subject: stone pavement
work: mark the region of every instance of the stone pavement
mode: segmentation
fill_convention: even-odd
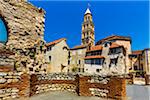
[[[37,95],[31,97],[29,100],[112,100],[110,99],[106,99],[98,97],[89,97],[79,96],[76,94],[71,92],[63,91],[57,91],[53,92],[49,92]]]
[[[63,91],[54,91],[56,92],[52,91],[54,92],[50,91],[52,92],[42,93],[44,94],[35,95],[29,98],[19,99],[20,100],[113,100],[111,99],[106,99],[98,97],[89,97],[79,96],[76,94],[71,92]],[[127,85],[127,98],[125,99],[130,100],[150,100],[150,86],[140,85]]]

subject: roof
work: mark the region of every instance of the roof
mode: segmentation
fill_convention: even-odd
[[[91,14],[91,12],[89,8],[88,7],[85,13],[86,14]]]
[[[131,38],[126,36],[124,36],[112,35],[113,36],[109,36],[103,39],[99,40],[96,44],[100,44],[106,41],[117,40],[122,40],[131,41]]]
[[[97,59],[106,58],[104,56],[96,55],[92,56],[87,56],[83,59]]]
[[[132,51],[132,52],[131,56],[133,53],[133,55],[137,55],[142,54],[142,50],[138,50],[136,51]]]
[[[123,47],[121,46],[123,45],[120,45],[114,42],[113,41],[110,47],[111,48]]]
[[[89,49],[91,50],[86,51],[88,52],[100,50],[102,50],[102,46],[100,45],[95,45],[97,46],[93,46]]]
[[[72,50],[85,48],[88,46],[85,45],[80,45],[76,46],[70,49]]]
[[[54,45],[62,41],[63,40],[67,40],[65,38],[61,38],[61,39],[56,40],[52,42],[47,43],[46,46],[49,46]]]

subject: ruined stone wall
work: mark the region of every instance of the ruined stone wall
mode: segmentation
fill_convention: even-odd
[[[58,74],[40,75],[35,75],[35,74],[31,76],[31,86],[30,90],[31,94],[30,94],[31,96],[40,93],[50,91],[54,91],[58,90],[62,91],[66,90],[67,91],[71,91],[78,94],[78,95],[83,96],[96,96],[110,98],[121,98],[126,96],[126,83],[124,78],[118,76],[116,77],[101,76],[95,75],[91,76],[83,75],[62,74]]]
[[[39,75],[34,75],[36,74],[31,75],[31,84],[30,93],[31,91],[30,95],[32,96],[32,95],[48,91],[57,91],[55,90],[65,91],[63,90],[75,92],[76,90],[77,81],[76,80],[76,76],[71,74],[62,74],[64,73],[57,74],[53,73],[55,74]]]
[[[29,90],[30,86],[30,84],[29,75],[25,74],[24,75],[21,71],[20,73],[16,72],[0,72],[0,100],[12,99],[17,98],[24,97],[28,97],[30,92]]]
[[[8,41],[5,46],[6,49],[11,51],[15,53],[14,57],[15,61],[15,67],[17,71],[21,71],[33,73],[45,73],[46,71],[46,66],[44,58],[44,52],[43,52],[45,48],[44,45],[43,34],[44,36],[44,24],[45,18],[44,20],[45,14],[44,16],[45,13],[43,9],[39,8],[37,8],[29,3],[25,0],[0,0],[0,17],[3,18],[7,28],[8,34]]]

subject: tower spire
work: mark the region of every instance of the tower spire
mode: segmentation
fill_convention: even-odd
[[[91,6],[88,2],[86,13],[85,11],[85,14],[89,14],[87,13],[91,14],[90,7]]]
[[[85,45],[90,45],[90,46],[94,45],[95,38],[94,33],[94,24],[92,19],[92,15],[90,9],[89,10],[90,5],[89,3],[86,11],[84,15],[84,20],[82,24],[82,44]]]

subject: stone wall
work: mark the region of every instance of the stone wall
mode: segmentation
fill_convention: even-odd
[[[126,84],[125,79],[118,76],[119,77],[113,77],[115,76],[110,77],[94,76],[81,76],[79,79],[80,84],[79,85],[79,95],[86,96],[97,96],[101,97],[114,98],[121,98],[126,96]]]
[[[47,66],[44,59],[44,54],[45,46],[44,48],[45,43],[43,38],[44,32],[45,11],[42,9],[34,6],[25,0],[0,0],[0,17],[4,22],[6,26],[8,35],[8,40],[4,46],[5,50],[9,50],[15,54],[13,57],[15,60],[15,69],[19,72],[21,71],[31,73],[45,73],[47,68]],[[3,60],[3,58],[0,58],[1,59]]]
[[[1,100],[8,99],[12,99],[22,97],[28,97],[30,92],[29,90],[30,86],[30,84],[29,75],[25,74],[24,75],[21,71],[20,73],[16,72],[0,72],[0,98]]]
[[[110,77],[94,75],[93,76],[81,75],[63,74],[57,74],[41,75],[37,75],[33,74],[35,75],[31,75],[31,86],[30,90],[31,96],[40,93],[50,91],[56,91],[58,90],[62,91],[66,90],[67,91],[71,91],[78,94],[78,95],[83,96],[96,96],[110,98],[118,98],[125,97],[126,95],[126,84],[125,79],[119,76],[115,77],[116,76]]]
[[[49,74],[37,75],[33,74],[35,75],[31,75],[31,86],[30,90],[31,94],[30,94],[31,96],[38,93],[49,91],[54,91],[58,90],[63,91],[65,90],[75,92],[76,90],[77,81],[76,80],[76,75],[68,74],[61,73],[59,74],[53,73],[55,74]]]

